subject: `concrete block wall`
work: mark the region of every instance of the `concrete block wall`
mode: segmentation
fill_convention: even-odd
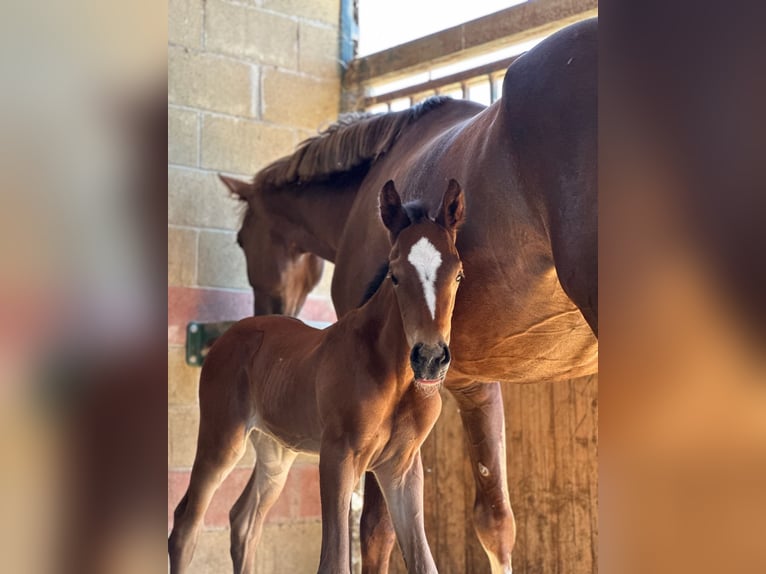
[[[340,0],[169,0],[168,102],[168,530],[172,525],[172,511],[187,487],[196,446],[198,419],[197,393],[199,369],[185,365],[183,348],[186,322],[239,319],[252,313],[252,297],[246,277],[244,256],[235,241],[239,220],[239,203],[229,197],[216,175],[220,172],[247,179],[270,162],[291,152],[298,143],[337,118],[340,102],[340,69],[338,61]],[[285,491],[271,512],[259,550],[257,571],[263,574],[312,571],[318,565],[321,524],[317,467],[309,461],[299,459],[291,472]],[[251,449],[222,487],[208,511],[191,572],[230,572],[228,511],[249,478],[253,457]],[[333,266],[328,265],[321,283],[310,296],[301,316],[307,319],[335,320],[328,292]]]

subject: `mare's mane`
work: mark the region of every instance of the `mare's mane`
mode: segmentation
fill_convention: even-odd
[[[257,173],[254,179],[254,189],[258,191],[276,188],[293,183],[304,183],[325,181],[333,175],[349,171],[371,162],[392,148],[404,128],[416,121],[428,112],[439,107],[451,98],[444,96],[433,96],[405,110],[381,114],[359,113],[345,114],[336,122],[316,136],[304,140],[292,155],[279,159]]]

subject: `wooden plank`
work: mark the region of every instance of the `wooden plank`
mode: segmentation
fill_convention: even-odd
[[[581,489],[582,503],[576,506],[578,547],[590,555],[583,557],[583,571],[589,567],[589,572],[596,573],[598,568],[598,398],[598,379],[596,375],[575,381],[575,390],[572,421],[573,425],[572,434],[574,438],[575,457],[578,462],[575,468],[575,482]],[[589,540],[590,544],[587,548],[585,542]]]
[[[507,426],[509,438],[509,489],[517,521],[517,542],[514,554],[514,571],[528,574],[548,572],[591,573],[597,570],[597,377],[589,377],[573,381],[504,387]]]
[[[373,79],[377,81],[391,81],[404,75],[419,72],[441,63],[461,57],[470,57],[546,34],[571,23],[597,15],[597,0],[537,0],[518,5],[406,43],[377,53],[353,60],[344,73],[344,87],[352,89]]]
[[[465,572],[465,531],[464,527],[466,512],[464,491],[467,486],[461,472],[465,458],[463,443],[463,432],[456,401],[446,391],[443,395],[443,409],[436,444],[436,499],[438,514],[439,528],[435,533],[434,542],[439,551],[439,569],[445,572]]]

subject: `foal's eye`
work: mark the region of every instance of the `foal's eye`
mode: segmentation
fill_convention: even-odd
[[[397,277],[393,274],[392,275],[391,273],[390,278],[394,286],[398,285],[399,282]]]
[[[456,276],[456,282],[460,282],[464,279],[464,275],[462,271]]]

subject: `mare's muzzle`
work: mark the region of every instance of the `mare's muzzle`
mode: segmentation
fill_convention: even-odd
[[[285,303],[283,298],[278,296],[273,296],[260,292],[254,291],[254,316],[267,315],[279,315],[286,314]]]
[[[414,373],[416,382],[423,384],[440,384],[446,375],[451,359],[449,348],[443,341],[435,345],[427,345],[420,343],[416,344],[412,349],[410,357],[411,366]]]

